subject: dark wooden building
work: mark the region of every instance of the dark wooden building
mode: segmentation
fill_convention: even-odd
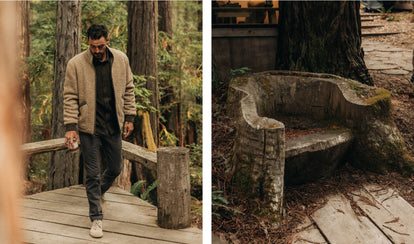
[[[245,67],[249,68],[252,72],[256,72],[268,70],[273,70],[275,67],[278,31],[277,27],[278,19],[278,1],[267,0],[265,1],[213,1],[212,12],[212,53],[213,69],[218,79],[222,81],[229,80],[230,70],[239,69]]]

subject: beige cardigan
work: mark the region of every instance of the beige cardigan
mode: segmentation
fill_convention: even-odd
[[[63,96],[64,100],[64,122],[65,126],[77,124],[78,130],[85,133],[93,134],[95,125],[96,87],[96,82],[95,69],[93,63],[93,56],[89,49],[72,58],[68,63],[66,71]],[[136,115],[135,97],[134,92],[133,77],[130,69],[128,57],[122,52],[108,47],[114,58],[112,66],[112,77],[115,96],[115,104],[118,122],[122,130],[125,115]]]

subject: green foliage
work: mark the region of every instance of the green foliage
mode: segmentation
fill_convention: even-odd
[[[233,78],[237,76],[242,76],[246,74],[250,73],[251,69],[247,67],[243,67],[238,69],[233,70],[233,68],[230,72],[230,77]]]
[[[128,35],[127,28],[127,2],[119,1],[82,1],[82,50],[86,50],[88,48],[86,30],[93,24],[102,24],[107,26],[109,34],[110,42],[109,46],[113,47],[126,53],[127,47],[127,39]]]
[[[144,179],[133,184],[130,191],[132,194],[144,200],[148,200],[148,194],[152,191],[157,187],[157,180],[154,181],[149,187],[145,189],[143,193],[141,193],[141,188],[143,188],[144,187],[146,182]]]
[[[149,98],[152,94],[152,91],[149,90],[145,87],[147,79],[145,75],[133,75],[134,79],[135,92],[136,102],[136,106],[137,110],[144,110],[150,112],[156,112],[157,110],[156,108],[152,106]],[[154,79],[154,77],[149,77],[149,79]]]
[[[214,191],[213,189],[212,194],[212,203],[213,207],[219,207],[223,206],[224,203],[226,205],[230,203],[224,198],[222,194],[225,192],[221,191]],[[213,215],[220,216],[220,214],[215,212],[212,212]],[[215,187],[216,186],[211,187],[214,189]]]
[[[130,192],[134,195],[139,197],[140,193],[141,186],[142,188],[143,186],[146,181],[145,180],[141,180],[139,181],[138,181],[132,185]]]
[[[164,125],[162,125],[162,128],[160,132],[160,144],[162,147],[175,146],[176,146],[177,143],[179,139],[172,133],[168,132],[168,131]]]
[[[190,177],[191,191],[191,195],[195,197],[200,200],[202,199],[202,144],[198,144],[194,143],[186,147],[190,149]]]
[[[178,1],[173,1],[173,33],[171,39],[165,32],[158,32],[158,62],[159,68],[158,77],[160,85],[160,97],[169,96],[172,98],[167,104],[160,104],[161,121],[165,122],[164,114],[170,111],[173,106],[182,106],[182,124],[185,129],[187,121],[193,121],[196,125],[198,135],[201,135],[202,111],[201,103],[202,93],[202,33],[198,28],[199,20],[198,11],[201,11],[202,6],[195,1],[188,1],[184,2]]]
[[[42,134],[43,130],[50,128],[52,109],[53,68],[54,64],[55,40],[56,18],[56,2],[50,2],[42,1],[38,2],[30,1],[30,7],[33,13],[31,23],[29,30],[31,34],[31,48],[30,55],[27,60],[27,64],[29,72],[29,78],[31,81],[31,101],[32,105],[31,110],[33,142],[44,139]]]
[[[190,166],[194,166],[201,167],[202,165],[202,144],[198,144],[194,143],[190,145],[186,145],[188,146],[186,147],[190,149]]]
[[[147,200],[147,197],[149,193],[157,187],[157,180],[155,180],[146,190],[145,192],[141,194],[140,198],[144,200]]]

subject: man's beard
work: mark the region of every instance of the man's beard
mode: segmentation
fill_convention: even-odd
[[[101,60],[103,59],[104,53],[104,52],[100,53],[93,53],[93,55],[96,59]]]

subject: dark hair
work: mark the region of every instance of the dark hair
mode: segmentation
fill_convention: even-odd
[[[107,28],[103,25],[93,24],[92,27],[91,25],[87,31],[87,38],[89,38],[93,40],[97,40],[101,38],[102,36],[106,39],[108,39],[108,32]]]

